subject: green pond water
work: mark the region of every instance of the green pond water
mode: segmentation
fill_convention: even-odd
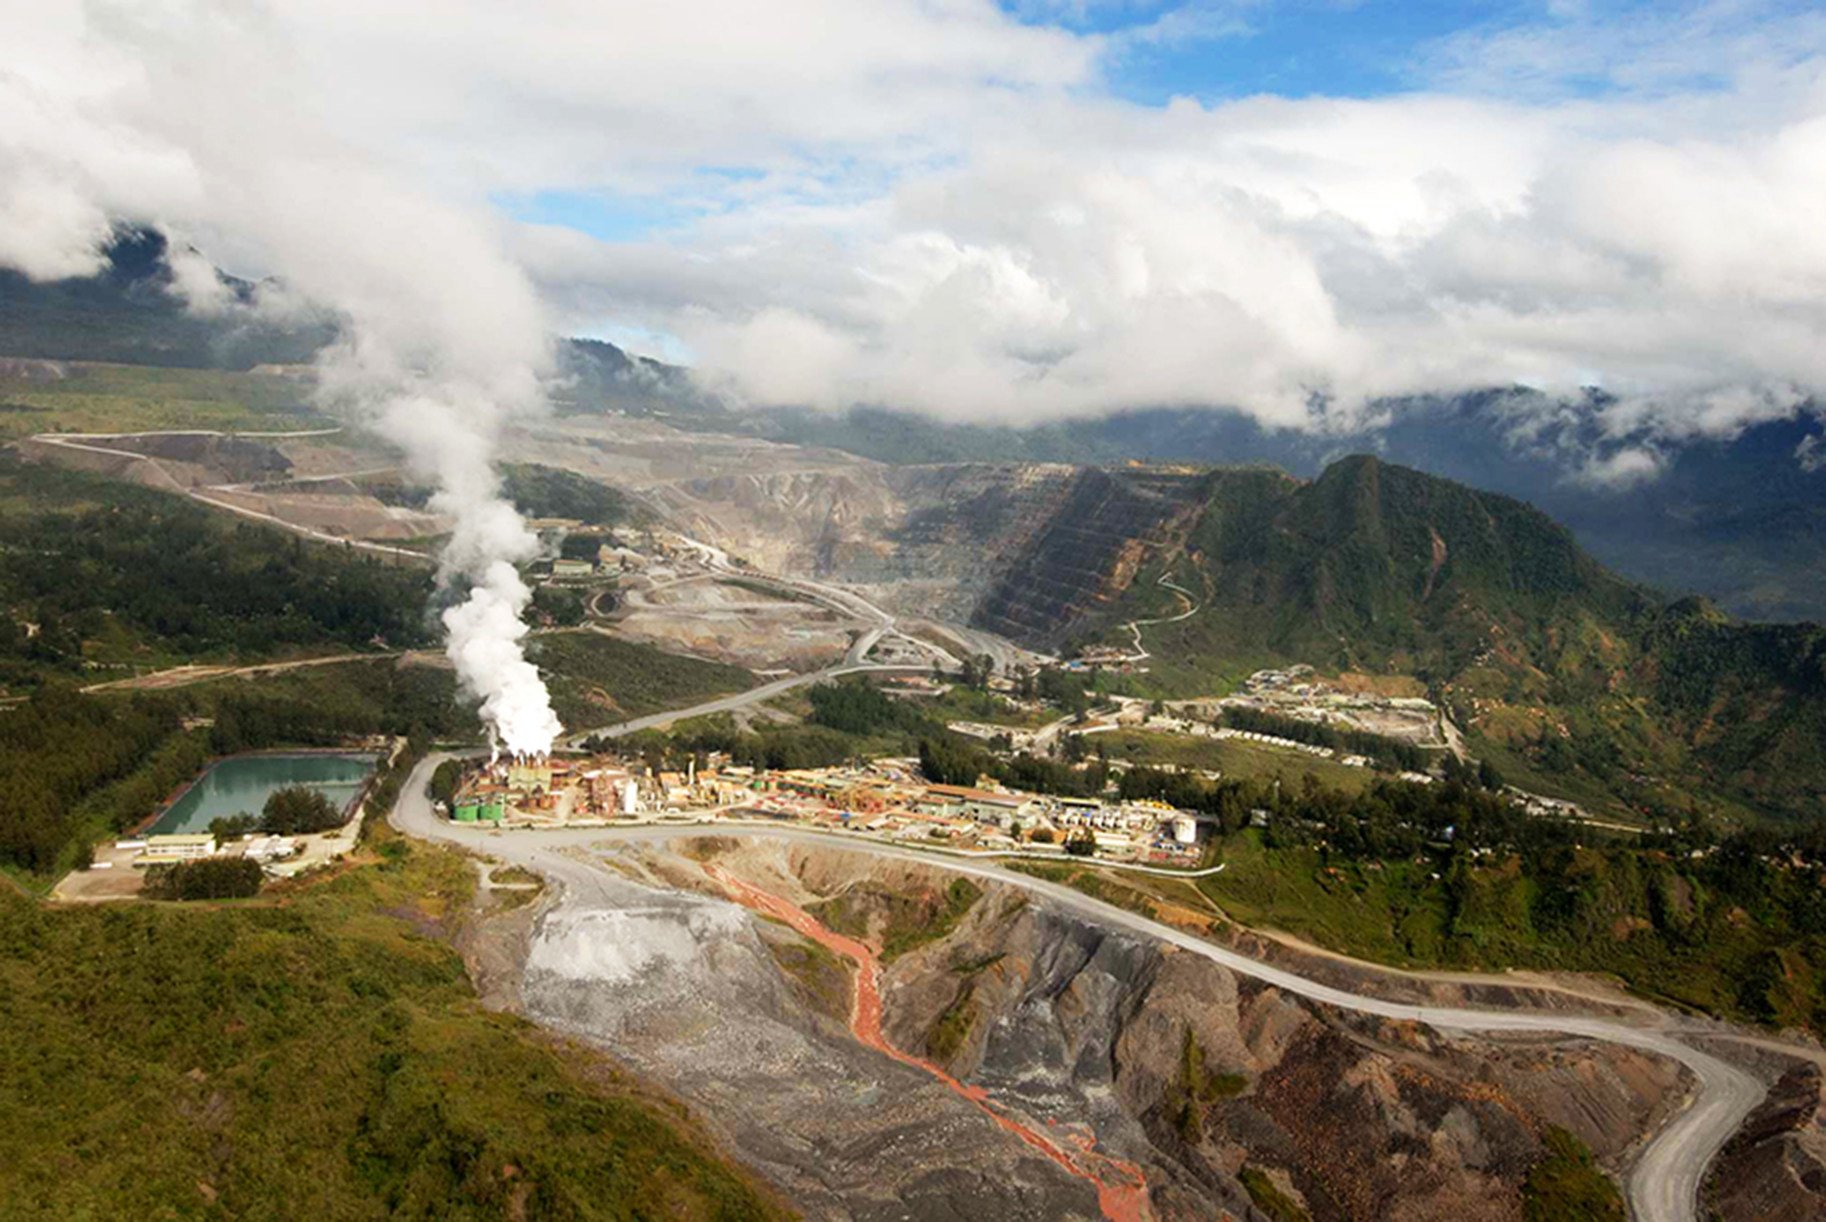
[[[259,755],[232,757],[218,762],[161,815],[149,831],[153,833],[205,833],[214,819],[244,813],[259,816],[269,795],[280,788],[302,784],[317,789],[340,808],[351,802],[375,767],[375,757],[369,755],[312,754],[306,755]]]

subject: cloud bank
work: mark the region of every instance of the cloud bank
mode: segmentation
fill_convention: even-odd
[[[0,258],[40,276],[84,271],[109,217],[125,213],[172,225],[234,270],[298,275],[324,251],[317,211],[351,164],[379,168],[432,215],[462,217],[461,236],[385,213],[363,230],[411,250],[431,318],[495,293],[453,291],[466,242],[497,252],[482,265],[531,289],[566,330],[665,335],[709,386],[756,404],[887,405],[963,420],[1028,421],[1146,406],[1225,405],[1277,426],[1325,430],[1371,424],[1387,397],[1519,383],[1560,395],[1594,384],[1610,392],[1597,426],[1622,441],[1585,475],[1622,484],[1654,474],[1658,445],[1792,414],[1826,388],[1826,21],[1806,6],[1767,2],[1547,5],[1401,50],[1404,87],[1375,97],[1235,95],[1222,86],[1160,106],[1126,100],[1120,68],[1142,46],[1248,38],[1276,4],[992,4],[984,0],[782,0],[762,13],[734,0],[660,6],[270,0],[225,11],[202,3],[72,5],[4,18],[6,46],[37,46],[0,88]],[[252,140],[269,171],[246,183],[214,152]],[[279,209],[287,242],[247,239],[249,213]],[[233,73],[203,62],[194,45],[232,50],[249,67]],[[370,286],[337,282],[312,290],[362,298]]]

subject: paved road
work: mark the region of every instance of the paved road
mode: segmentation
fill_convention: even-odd
[[[337,433],[339,428],[288,433],[253,433],[227,434],[204,430],[189,430],[120,434],[42,434],[31,437],[32,441],[60,447],[131,459],[150,465],[170,490],[214,508],[280,528],[316,542],[343,546],[429,565],[434,560],[424,552],[329,533],[208,495],[206,490],[186,486],[172,477],[155,456],[94,444],[97,440],[117,440],[146,436],[175,435],[237,436],[278,438],[318,436]]]
[[[844,615],[870,623],[871,627],[859,636],[846,655],[846,663],[858,665],[883,637],[896,639],[942,664],[956,666],[959,660],[937,645],[909,635],[898,628],[895,616],[855,591],[845,587],[805,578],[769,574],[736,566],[725,551],[711,544],[680,534],[680,540],[701,555],[707,568],[715,575],[754,582],[809,596]]]
[[[731,711],[770,699],[799,687],[832,680],[849,674],[929,674],[928,667],[886,664],[854,663],[847,660],[817,671],[782,678],[736,694],[715,699],[687,708],[651,714],[601,728],[573,733],[560,740],[563,746],[574,749],[592,738],[613,739],[643,730],[661,727],[680,720]]]
[[[1543,1033],[1607,1041],[1675,1059],[1690,1070],[1696,1082],[1692,1099],[1641,1152],[1625,1186],[1635,1222],[1693,1222],[1698,1216],[1698,1190],[1707,1165],[1767,1093],[1763,1084],[1751,1075],[1681,1040],[1681,1029],[1697,1034],[1710,1029],[1664,1014],[1656,1026],[1632,1026],[1620,1020],[1564,1014],[1415,1005],[1362,996],[1271,966],[1060,885],[991,865],[933,857],[913,850],[803,829],[720,825],[586,829],[491,831],[438,819],[425,792],[432,771],[447,755],[433,755],[422,762],[404,786],[391,820],[403,832],[481,851],[543,873],[561,884],[567,896],[583,899],[597,892],[603,873],[563,853],[567,849],[609,842],[647,842],[698,836],[756,835],[815,842],[924,864],[1022,887],[1109,927],[1167,942],[1235,971],[1314,1002],[1384,1018],[1422,1023],[1445,1031]]]

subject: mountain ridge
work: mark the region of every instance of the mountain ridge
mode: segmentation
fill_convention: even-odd
[[[894,464],[994,460],[1108,464],[1160,458],[1199,463],[1269,462],[1298,475],[1315,476],[1334,458],[1358,450],[1497,492],[1525,495],[1574,531],[1583,545],[1613,568],[1675,593],[1703,593],[1736,614],[1770,620],[1826,620],[1826,436],[1821,404],[1807,402],[1785,417],[1751,424],[1729,438],[1669,440],[1637,431],[1614,436],[1598,416],[1610,401],[1599,391],[1559,401],[1516,386],[1374,404],[1375,427],[1335,434],[1266,429],[1246,414],[1217,407],[1132,408],[1093,418],[1022,427],[945,423],[884,407],[859,406],[837,413],[799,409],[747,410],[697,389],[686,369],[630,354],[603,340],[571,339],[560,344],[555,406],[570,413],[621,412],[660,417],[673,426],[838,449]],[[164,237],[152,229],[122,229],[97,277],[40,284],[0,271],[0,357],[136,362],[217,369],[304,362],[335,334],[333,319],[290,331],[233,310],[214,320],[190,315],[173,291]],[[1592,479],[1601,460],[1631,446],[1652,456],[1656,476],[1621,489]],[[251,300],[255,285],[224,274],[221,281],[236,301]]]
[[[1682,792],[1701,792],[1715,805],[1799,816],[1826,814],[1826,630],[1815,624],[1751,624],[1729,617],[1701,597],[1672,598],[1608,571],[1550,516],[1524,502],[1359,454],[1332,464],[1314,481],[1256,469],[1214,468],[1186,484],[1198,504],[1177,532],[1142,541],[1140,557],[1109,540],[1094,564],[1080,535],[1061,525],[1041,534],[1002,573],[997,589],[1054,588],[1029,604],[1063,608],[1048,624],[1027,623],[1021,639],[1045,647],[1102,639],[1127,644],[1126,623],[1163,618],[1180,604],[1161,576],[1195,592],[1197,614],[1147,628],[1149,683],[1165,694],[1192,695],[1222,686],[1257,667],[1303,662],[1326,670],[1410,675],[1422,681],[1465,731],[1475,753],[1491,755],[1515,775],[1554,776],[1670,818],[1683,811]],[[1063,566],[1045,552],[1058,539],[1072,539],[1076,551]],[[983,601],[994,617],[998,593]]]

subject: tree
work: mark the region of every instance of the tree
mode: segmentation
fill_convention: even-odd
[[[341,826],[345,820],[342,813],[319,791],[304,785],[293,785],[276,790],[267,799],[260,824],[263,831],[271,834],[286,835],[306,834],[325,831]]]
[[[234,815],[218,817],[212,820],[209,825],[209,832],[219,843],[244,836],[260,828],[261,820],[250,813],[241,812]]]
[[[1478,779],[1483,788],[1494,793],[1501,792],[1505,787],[1505,782],[1500,772],[1487,758],[1479,763],[1478,770]]]
[[[542,585],[534,591],[532,602],[533,610],[557,626],[569,627],[581,624],[586,617],[586,606],[584,594],[578,590],[552,585]]]
[[[440,763],[429,782],[428,791],[434,801],[443,803],[447,808],[454,800],[456,790],[464,769],[463,760],[451,759]]]
[[[147,872],[142,893],[149,898],[179,901],[251,897],[259,892],[264,876],[259,863],[243,857],[210,857],[166,866],[153,866]]]

